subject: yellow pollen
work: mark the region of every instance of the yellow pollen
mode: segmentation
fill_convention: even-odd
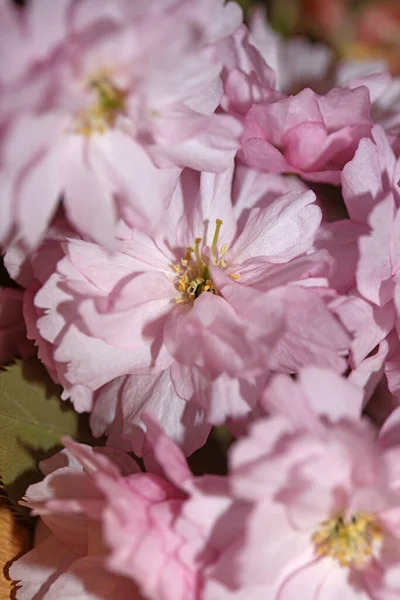
[[[368,559],[372,556],[374,549],[374,545],[382,540],[382,531],[374,515],[370,514],[358,513],[348,519],[342,516],[335,517],[322,523],[319,530],[313,535],[312,539],[315,545],[316,553],[320,556],[330,557],[336,560],[341,566],[346,567],[360,568],[364,566]]]
[[[176,300],[177,303],[183,303],[194,300],[199,297],[201,293],[205,292],[220,295],[211,278],[208,259],[202,255],[202,238],[195,238],[194,243],[194,247],[187,247],[185,253],[185,258],[180,259],[180,264],[173,264],[172,268],[177,274],[175,281],[175,285],[180,295]],[[216,225],[211,247],[211,254],[212,262],[217,266],[221,268],[227,268],[227,263],[218,255],[223,255],[227,253],[227,244],[222,245],[221,251],[218,251],[218,240],[221,227],[223,223],[221,219],[216,219]],[[241,276],[238,274],[233,274],[229,276],[236,280]]]
[[[105,134],[107,130],[115,125],[117,117],[125,111],[125,99],[126,93],[115,84],[107,71],[101,71],[88,80],[86,87],[95,93],[96,99],[94,103],[81,111],[78,116],[78,120],[76,132],[89,138],[93,133],[101,134]]]

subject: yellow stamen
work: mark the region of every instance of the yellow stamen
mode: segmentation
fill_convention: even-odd
[[[210,274],[209,257],[205,258],[202,257],[202,238],[199,237],[195,239],[194,246],[187,247],[185,253],[185,258],[181,258],[180,264],[172,264],[172,268],[177,275],[175,282],[176,289],[180,292],[181,296],[176,299],[176,303],[183,303],[189,301],[193,301],[197,298],[204,292],[219,295],[219,291],[215,286]],[[217,266],[223,269],[227,267],[226,261],[222,258],[218,260],[218,247],[217,249],[219,235],[222,224],[222,220],[216,218],[216,227],[211,247],[211,255],[213,263]],[[223,244],[220,254],[223,255],[227,253],[227,245]],[[231,274],[232,279],[239,280],[240,274]]]
[[[232,279],[236,281],[240,279],[240,274],[234,273],[233,273],[229,275]]]
[[[217,259],[216,252],[220,230],[223,223],[221,219],[216,219],[216,226],[212,242],[211,249],[211,253],[214,258],[215,262]]]
[[[382,539],[382,531],[374,515],[368,514],[360,513],[355,515],[349,520],[340,515],[322,523],[320,528],[313,536],[313,540],[317,554],[320,556],[330,557],[338,561],[341,566],[359,568],[363,566],[368,559],[372,556],[375,544]]]
[[[96,94],[96,99],[94,103],[81,111],[78,116],[78,123],[75,131],[89,138],[93,133],[104,134],[110,128],[114,126],[118,115],[124,113],[125,109],[125,101],[126,93],[117,86],[113,81],[110,72],[104,69],[89,79],[86,86],[88,90],[92,90]]]
[[[202,260],[200,252],[200,246],[202,239],[203,238],[196,238],[195,241],[195,248],[194,250],[197,262],[197,264],[200,266],[198,267],[204,266],[204,262]]]

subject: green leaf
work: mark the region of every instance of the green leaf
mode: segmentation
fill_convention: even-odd
[[[60,400],[61,388],[53,383],[41,363],[35,358],[18,361],[0,373],[0,478],[10,502],[17,506],[27,487],[42,478],[37,466],[39,461],[51,455],[61,448],[60,441],[61,436],[68,435],[82,441],[81,426],[79,416],[72,408],[70,404]]]

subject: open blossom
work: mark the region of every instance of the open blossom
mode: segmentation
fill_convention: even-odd
[[[230,452],[230,475],[193,477],[180,450],[168,439],[150,415],[144,417],[147,427],[144,461],[149,472],[144,474],[130,457],[111,449],[94,449],[65,440],[67,449],[43,464],[44,481],[29,488],[25,500],[51,532],[34,549],[11,566],[10,575],[21,584],[17,600],[35,598],[49,600],[80,594],[83,600],[122,597],[167,600],[290,599],[318,593],[321,600],[330,600],[339,589],[344,600],[394,598],[399,594],[400,543],[398,527],[400,504],[398,469],[400,447],[399,408],[384,425],[379,436],[367,423],[360,421],[362,391],[333,372],[315,368],[303,369],[297,382],[282,374],[275,377],[265,391],[264,402],[271,415],[255,424],[247,437],[235,443]]]
[[[218,176],[184,171],[178,189],[166,213],[161,232],[151,237],[137,231],[127,232],[125,239],[120,239],[117,253],[111,256],[94,244],[69,237],[62,245],[57,241],[49,241],[32,261],[36,281],[27,290],[25,310],[29,336],[38,342],[40,356],[55,379],[63,385],[65,398],[70,397],[78,411],[93,410],[93,392],[98,391],[92,423],[97,435],[109,431],[114,421],[118,432],[112,442],[121,437],[127,444],[140,423],[140,415],[149,405],[169,434],[178,441],[187,440],[187,452],[201,445],[207,432],[203,421],[222,423],[228,416],[240,417],[252,410],[259,377],[264,378],[268,370],[295,372],[304,364],[319,364],[343,371],[349,338],[328,308],[323,286],[330,264],[325,253],[308,254],[321,219],[313,192],[294,191],[295,182],[281,179],[275,196],[270,191],[277,178],[239,168],[234,184],[234,202],[232,206],[232,170]],[[234,403],[221,402],[218,390],[227,385],[236,390]],[[280,190],[290,185],[292,190],[282,196]],[[141,453],[139,439],[135,452]]]
[[[43,481],[29,487],[23,503],[33,509],[33,513],[41,517],[39,528],[47,527],[47,537],[11,566],[10,576],[22,585],[17,594],[17,600],[69,598],[76,595],[83,600],[141,599],[152,600],[186,600],[198,598],[199,576],[195,556],[201,550],[202,539],[187,527],[181,514],[188,494],[186,488],[192,477],[182,454],[163,434],[154,421],[149,419],[147,457],[158,473],[142,473],[135,461],[127,455],[111,449],[92,448],[65,439],[66,449],[41,464],[45,477]]]
[[[74,597],[84,600],[143,600],[136,585],[132,580],[113,574],[106,566],[106,548],[101,531],[100,517],[105,504],[105,499],[90,473],[102,469],[115,478],[141,476],[139,466],[128,456],[118,452],[100,448],[93,449],[70,442],[70,449],[62,451],[41,463],[41,468],[44,475],[43,481],[28,488],[25,497],[25,504],[41,515],[36,531],[34,548],[10,566],[9,576],[19,584],[15,595],[18,600],[56,600]]]
[[[212,600],[251,599],[291,600],[299,597],[329,600],[339,594],[344,600],[394,598],[399,592],[400,541],[398,527],[400,504],[398,477],[399,443],[398,416],[394,416],[384,428],[380,440],[368,424],[359,421],[362,392],[333,373],[310,369],[303,372],[299,382],[295,383],[279,375],[265,395],[274,415],[254,425],[248,436],[233,446],[230,457],[229,492],[217,494],[211,483],[200,482],[185,508],[185,514],[211,533],[209,543],[220,550],[219,558],[208,566],[205,573],[204,598]]]
[[[113,249],[116,220],[121,217],[130,225],[149,230],[155,228],[165,205],[170,199],[180,169],[186,165],[199,170],[222,171],[230,165],[236,151],[241,127],[232,116],[214,114],[223,94],[219,73],[222,67],[207,58],[207,47],[222,37],[231,34],[240,23],[240,9],[232,10],[220,1],[219,22],[207,30],[208,0],[201,0],[192,17],[186,5],[194,2],[167,2],[164,10],[154,11],[152,2],[146,11],[135,9],[121,0],[114,5],[114,14],[109,15],[109,2],[104,14],[97,3],[70,2],[68,22],[72,19],[78,32],[64,24],[64,37],[53,56],[34,71],[28,82],[22,81],[20,85],[22,97],[34,97],[34,105],[18,109],[0,139],[1,218],[0,240],[21,239],[29,250],[35,247],[54,213],[62,194],[68,218],[81,234]],[[7,87],[0,108],[14,105],[16,92],[8,92]],[[27,26],[41,27],[29,14],[30,9],[35,12],[38,2],[28,6]],[[44,31],[50,29],[47,17],[39,21]],[[37,39],[37,35],[27,37],[27,44]]]
[[[103,446],[90,446],[62,437],[63,450],[38,465],[44,478],[28,488],[21,502],[38,519],[33,548],[8,568],[19,600],[400,600],[400,84],[383,61],[343,61],[324,45],[301,38],[286,40],[267,25],[263,8],[252,10],[245,24],[236,0],[0,0],[0,259],[18,288],[0,288],[0,367],[35,350],[52,380],[62,388],[60,400],[69,401]],[[322,24],[336,31],[342,19],[343,2],[330,2]],[[20,448],[30,447],[22,433]]]

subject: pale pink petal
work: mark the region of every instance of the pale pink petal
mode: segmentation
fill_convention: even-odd
[[[93,433],[97,436],[107,433],[110,446],[120,447],[128,451],[133,449],[136,455],[142,456],[146,428],[141,418],[145,412],[152,414],[162,426],[166,434],[183,448],[187,456],[204,444],[209,432],[210,426],[204,422],[204,410],[194,403],[189,403],[178,396],[170,378],[169,369],[155,375],[134,375],[116,379],[99,390],[96,395],[90,423]]]
[[[272,173],[282,173],[290,171],[290,168],[285,159],[278,149],[260,137],[253,136],[249,135],[243,144],[240,154],[246,164],[255,169]]]
[[[357,420],[361,415],[363,399],[362,390],[331,371],[309,367],[300,372],[299,382],[308,398],[311,402],[314,410],[319,414],[325,414],[333,421],[345,418],[353,419]]]
[[[328,577],[332,571],[338,570],[334,563],[328,559],[322,560],[315,559],[314,561],[300,568],[282,582],[276,597],[280,600],[298,600],[299,592],[301,589],[303,594],[306,589],[308,597],[318,600],[319,592],[324,581]],[[320,596],[321,600],[324,598]]]
[[[87,148],[85,150],[86,140],[76,137],[69,140],[64,163],[65,199],[66,212],[73,225],[83,234],[103,245],[111,251],[114,247],[114,233],[116,222],[116,215],[114,203],[110,190],[104,189],[86,158]]]
[[[90,557],[88,556],[74,562],[69,569],[62,574],[57,579],[50,587],[45,596],[46,600],[97,600],[101,598],[105,600],[113,600],[117,598],[120,600],[143,600],[143,596],[139,592],[134,582],[127,578],[110,573],[104,566],[104,559],[100,557]]]
[[[320,157],[321,149],[326,147],[328,138],[328,131],[324,123],[308,121],[297,125],[286,132],[282,139],[285,149],[284,155],[286,160],[297,169],[302,170],[313,170],[313,167]]]
[[[284,303],[285,311],[285,332],[274,351],[272,363],[274,369],[286,372],[296,372],[302,366],[313,364],[317,366],[330,367],[339,372],[345,369],[345,362],[342,357],[346,352],[350,344],[349,336],[330,312],[316,291],[293,286],[285,288],[278,288],[273,294]]]
[[[196,170],[217,173],[222,172],[232,166],[234,157],[239,146],[238,139],[242,130],[242,128],[238,121],[227,115],[221,115],[209,129],[201,133],[195,138],[185,140],[179,143],[167,146],[160,151],[158,148],[150,149],[151,154],[156,164],[164,168],[169,168],[176,164],[181,167],[186,166]]]
[[[173,192],[179,173],[178,169],[163,170],[157,169],[141,147],[129,135],[117,130],[108,133],[107,138],[99,149],[103,152],[107,162],[115,192],[123,195],[131,213],[130,225],[138,225],[149,232],[155,230],[163,211]]]
[[[308,250],[314,240],[315,235],[321,219],[321,213],[319,207],[313,205],[315,197],[311,191],[303,193],[291,192],[264,209],[253,209],[242,233],[230,251],[230,256],[233,261],[244,261],[259,256],[265,256],[270,262],[284,263]]]
[[[13,181],[10,173],[1,172],[0,175],[0,240],[3,245],[6,241],[7,237],[10,235],[13,222],[13,216],[12,195]]]
[[[363,404],[365,407],[382,377],[384,366],[388,353],[388,345],[386,340],[383,340],[379,345],[376,353],[364,359],[350,374],[348,380],[364,390],[364,400]]]
[[[67,34],[68,18],[68,11],[71,4],[71,0],[62,0],[56,3],[50,2],[41,2],[37,0],[33,0],[28,15],[30,29],[34,44],[34,52],[38,58],[45,57],[50,54],[54,47],[64,40]],[[43,28],[44,19],[49,24],[47,28]]]
[[[21,586],[17,593],[18,600],[32,600],[34,597],[40,600],[45,598],[46,590],[52,582],[56,580],[79,556],[71,550],[62,546],[54,535],[50,536],[29,552],[17,560],[13,562],[8,571],[9,576],[15,581],[20,582]],[[43,584],[47,584],[44,589]]]
[[[160,471],[176,486],[184,488],[186,482],[192,478],[192,474],[186,462],[184,455],[177,445],[171,441],[151,414],[147,412],[142,419],[146,428],[144,458],[147,468],[155,463]]]
[[[382,181],[379,160],[376,146],[370,139],[362,139],[353,159],[343,168],[342,177],[343,194],[350,217],[350,218],[360,223],[367,224],[368,220],[368,216],[375,204],[377,198],[381,192],[382,188]]]
[[[360,292],[364,297],[379,306],[385,304],[390,296],[390,291],[385,289],[383,285],[392,276],[392,269],[389,242],[393,231],[394,209],[394,205],[393,196],[389,196],[377,204],[372,211],[369,218],[369,223],[372,230],[370,235],[365,235],[360,238],[359,244],[360,258],[356,273],[357,285]]]
[[[395,311],[393,303],[388,303],[382,308],[376,307],[357,296],[348,296],[346,300],[339,303],[335,309],[336,313],[344,324],[347,330],[352,333],[354,338],[351,344],[351,362],[353,367],[357,367],[368,355],[388,334],[393,329],[395,322]]]

